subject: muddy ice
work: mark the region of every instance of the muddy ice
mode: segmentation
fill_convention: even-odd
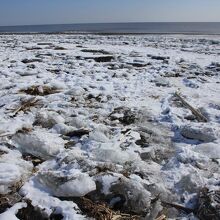
[[[219,36],[186,36],[146,35],[124,36],[74,35],[5,35],[0,37],[0,190],[0,219],[118,219],[220,219],[220,213],[220,170],[219,166],[220,160],[220,60],[219,56],[220,40]],[[175,94],[179,95],[180,99]]]

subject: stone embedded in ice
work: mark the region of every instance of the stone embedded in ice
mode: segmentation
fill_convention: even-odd
[[[50,133],[46,131],[42,130],[37,130],[27,133],[19,133],[15,135],[12,139],[15,145],[21,152],[26,153],[33,155],[42,159],[49,159],[55,156],[63,150],[64,148],[65,141],[56,134]]]
[[[210,143],[203,143],[205,144],[200,144],[195,147],[194,151],[195,151],[204,155],[212,159],[220,159],[220,144]]]
[[[181,135],[185,137],[185,138],[194,139],[206,142],[211,142],[216,140],[217,138],[217,134],[215,129],[202,124],[197,124],[199,125],[185,125],[180,127],[180,131]]]

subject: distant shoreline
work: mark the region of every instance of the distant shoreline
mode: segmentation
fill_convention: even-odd
[[[84,35],[88,34],[101,35],[155,35],[162,35],[160,34],[169,35],[174,35],[178,34],[183,35],[220,35],[220,22],[201,23],[201,22],[196,23],[178,22],[149,22],[145,23],[141,22],[139,23],[101,23],[79,24],[68,24],[46,25],[36,25],[14,26],[0,26],[0,34],[20,34],[24,35],[31,34],[61,34],[78,35],[76,34]]]
[[[142,35],[184,35],[207,36],[220,36],[220,33],[203,33],[191,32],[187,33],[183,32],[162,32],[158,33],[160,32],[137,33],[135,33],[129,32],[131,33],[123,32],[117,32],[119,33],[111,32],[89,32],[0,32],[0,36],[3,35],[101,35],[105,36],[110,35],[135,35],[133,36]]]

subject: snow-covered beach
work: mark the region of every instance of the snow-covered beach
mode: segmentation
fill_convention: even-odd
[[[207,219],[208,213],[212,213],[211,219],[220,219],[220,62],[220,36],[162,35],[69,35],[55,35],[0,35],[0,42],[0,212],[0,220],[9,219],[23,219],[30,211],[40,219],[157,219]],[[188,107],[187,102],[195,111]]]

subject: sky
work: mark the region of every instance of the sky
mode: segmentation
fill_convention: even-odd
[[[220,22],[220,0],[0,0],[0,26],[19,25],[50,24],[62,24],[85,23],[125,22]]]

